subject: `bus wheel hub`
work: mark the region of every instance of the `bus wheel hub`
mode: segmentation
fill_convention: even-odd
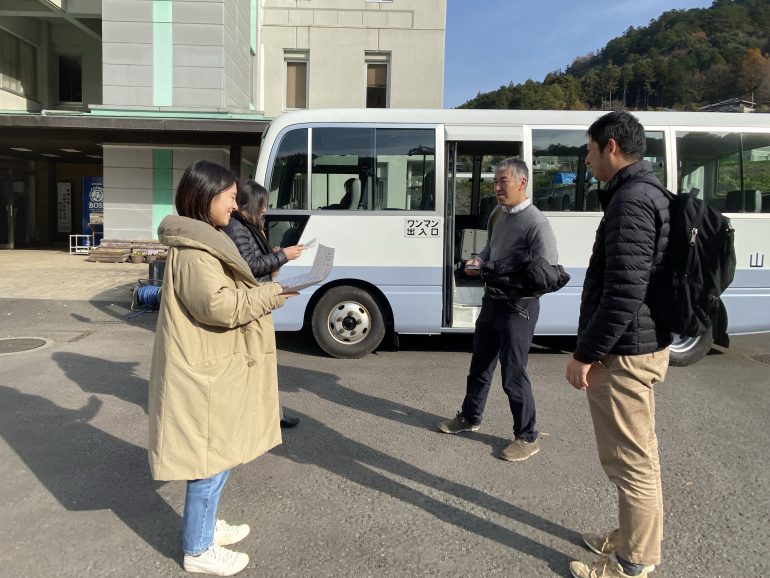
[[[356,343],[364,339],[368,333],[370,328],[370,315],[366,308],[359,303],[353,302],[344,302],[338,304],[331,312],[329,316],[329,330],[334,339],[343,343]]]

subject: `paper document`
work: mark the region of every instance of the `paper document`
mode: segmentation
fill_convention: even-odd
[[[314,238],[310,240],[303,244],[303,248],[308,249],[308,248],[312,248],[316,243],[317,242],[317,238]]]
[[[319,283],[329,275],[333,267],[334,253],[334,248],[327,247],[319,243],[313,264],[309,273],[278,281],[283,289],[283,293],[297,292],[308,287]]]

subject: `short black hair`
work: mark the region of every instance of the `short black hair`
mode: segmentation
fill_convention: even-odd
[[[260,184],[253,180],[248,180],[238,181],[236,202],[241,213],[246,219],[254,224],[258,224],[260,212],[267,206],[268,193],[265,188]]]
[[[646,150],[646,138],[644,128],[636,117],[625,111],[616,111],[603,115],[590,126],[587,132],[588,137],[598,144],[600,150],[604,150],[610,139],[615,140],[627,160],[641,160]]]
[[[211,220],[210,211],[211,202],[218,194],[231,187],[237,180],[234,174],[228,169],[215,163],[204,160],[198,160],[185,170],[177,187],[175,198],[175,207],[179,215],[202,221],[214,226]]]

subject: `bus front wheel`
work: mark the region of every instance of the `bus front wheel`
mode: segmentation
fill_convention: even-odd
[[[381,310],[376,300],[366,290],[349,286],[339,286],[331,289],[321,297],[314,309],[312,319],[312,329],[314,337],[319,346],[330,356],[340,358],[360,358],[374,351],[380,344],[385,334],[385,325]]]
[[[697,362],[707,355],[713,344],[713,336],[711,330],[707,330],[706,332],[696,337],[684,337],[674,334],[674,338],[670,346],[670,365],[682,367],[691,365]]]

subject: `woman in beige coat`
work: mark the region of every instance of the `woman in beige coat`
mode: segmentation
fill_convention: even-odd
[[[219,497],[230,470],[237,465],[252,460],[282,442],[280,437],[275,340],[271,311],[285,303],[279,283],[257,283],[232,241],[220,229],[228,224],[231,212],[236,210],[236,178],[228,169],[206,161],[198,161],[185,171],[177,189],[175,203],[179,216],[167,216],[157,229],[160,241],[169,247],[151,369],[149,407],[149,463],[154,480],[187,480],[182,543],[185,570],[220,575],[234,575],[248,564],[248,555],[223,548],[244,538],[249,532],[248,525],[231,525],[215,518]]]

